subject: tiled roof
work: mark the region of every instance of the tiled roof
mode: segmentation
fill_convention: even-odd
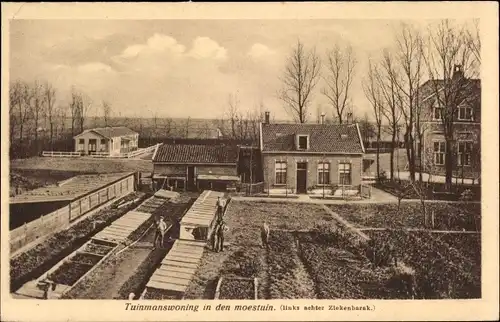
[[[95,128],[86,130],[77,136],[90,132],[94,132],[104,137],[108,138],[124,136],[133,135],[138,134],[138,133],[126,127],[106,127],[104,128]]]
[[[230,145],[202,145],[180,144],[162,144],[158,149],[154,157],[153,162],[162,162],[182,164],[186,163],[209,164],[234,164],[237,162],[238,154],[238,150],[236,146]]]
[[[268,124],[262,123],[262,137],[263,151],[276,151],[285,152],[298,151],[296,148],[296,136],[300,134],[309,135],[309,149],[303,152],[348,153],[363,153],[362,143],[360,141],[359,133],[356,124],[341,125],[333,124]]]

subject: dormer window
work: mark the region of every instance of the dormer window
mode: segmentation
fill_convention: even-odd
[[[309,136],[307,135],[297,135],[297,149],[300,150],[307,150],[309,147]]]

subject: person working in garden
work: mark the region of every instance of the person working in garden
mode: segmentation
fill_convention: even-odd
[[[216,252],[223,251],[224,249],[224,234],[228,229],[228,228],[225,222],[221,220],[216,229]]]
[[[217,219],[218,221],[222,220],[225,206],[226,203],[224,199],[220,199],[222,198],[219,196],[216,203],[217,207]]]
[[[163,216],[161,216],[157,225],[157,228],[155,236],[155,242],[154,240],[155,247],[158,243],[158,239],[160,239],[160,248],[163,248],[164,246],[164,239],[166,234],[167,228],[168,228]]]
[[[266,247],[267,249],[269,240],[270,229],[266,221],[265,221],[261,229],[261,235],[262,243],[262,247]]]

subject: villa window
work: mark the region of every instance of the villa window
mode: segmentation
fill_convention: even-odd
[[[349,163],[340,163],[339,166],[339,181],[340,185],[350,185],[352,184],[351,175],[351,164]]]
[[[434,107],[433,110],[433,120],[442,120],[442,117],[444,109],[441,107]]]
[[[445,163],[446,143],[445,141],[438,141],[434,142],[434,163],[437,165],[444,165]]]
[[[471,159],[472,143],[473,142],[458,142],[458,159],[457,161],[459,166],[470,166]]]
[[[326,185],[330,184],[330,164],[326,162],[322,162],[318,164],[318,184],[322,185]]]
[[[287,165],[286,161],[276,161],[275,166],[275,183],[279,185],[283,185],[286,184],[287,172]]]
[[[473,120],[472,108],[467,106],[463,106],[465,107],[459,107],[458,110],[458,119],[461,120]]]

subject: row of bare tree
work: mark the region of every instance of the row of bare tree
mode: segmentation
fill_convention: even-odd
[[[340,124],[345,123],[348,117],[352,115],[352,101],[351,97],[352,83],[354,79],[357,60],[350,45],[343,47],[337,44],[334,48],[327,51],[326,56],[326,69],[321,73],[322,67],[321,59],[315,48],[308,50],[299,39],[286,63],[284,72],[280,79],[282,83],[282,88],[278,91],[277,96],[282,102],[285,109],[294,120],[299,123],[306,123],[310,114],[309,110],[314,94],[315,87],[322,78],[325,85],[320,91],[327,99],[332,108],[332,114],[334,121]]]
[[[410,24],[403,24],[395,36],[395,47],[383,49],[382,59],[376,60],[370,59],[368,74],[363,81],[363,88],[367,97],[371,104],[377,130],[377,143],[380,139],[382,123],[388,123],[392,136],[392,146],[395,147],[396,137],[400,130],[403,132],[411,181],[415,181],[416,169],[424,169],[432,165],[423,165],[423,145],[425,132],[430,130],[428,122],[432,107],[439,107],[442,111],[441,115],[442,127],[446,144],[445,169],[447,187],[451,187],[453,169],[456,162],[455,129],[459,105],[469,101],[473,104],[474,91],[471,87],[471,79],[477,77],[480,63],[480,42],[478,26],[476,23],[476,33],[472,33],[462,26],[455,26],[452,22],[445,20],[436,25],[429,26],[426,37]],[[394,179],[393,151],[391,155],[390,178]],[[423,101],[430,96],[434,96],[432,105]],[[377,150],[377,175],[381,175],[378,163],[379,154]],[[419,173],[419,180],[422,181],[422,170]],[[422,86],[424,80],[427,80],[426,87]],[[432,161],[432,157],[426,159]]]

